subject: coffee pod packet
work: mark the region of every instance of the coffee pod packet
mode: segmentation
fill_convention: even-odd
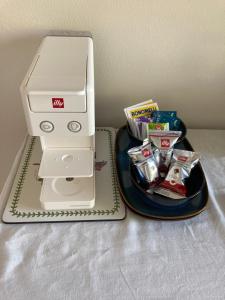
[[[160,161],[160,152],[158,148],[151,144],[152,148],[152,149],[156,163],[156,164],[159,169]]]
[[[150,144],[147,139],[145,141],[144,139],[143,145],[135,147],[132,148],[127,151],[129,152],[127,152],[133,163],[139,162],[144,160],[150,156],[152,152],[151,142]]]
[[[143,179],[143,176],[148,183],[150,188],[154,186],[155,186],[159,179],[159,175],[158,168],[153,152],[152,153],[151,143],[145,140],[143,144],[143,145],[129,149],[128,154],[136,168],[137,168],[138,172]]]
[[[163,111],[157,110],[159,111],[154,111],[152,114],[152,121],[156,123],[169,123],[169,130],[175,130],[173,131],[179,130],[180,126],[180,120],[177,116],[177,112],[175,111]]]
[[[175,199],[181,199],[187,196],[187,188],[185,185],[185,181],[190,175],[192,169],[198,162],[200,158],[200,154],[196,152],[174,149],[173,155],[169,171],[164,181],[160,183],[159,188],[155,190],[156,193]]]
[[[159,151],[159,172],[161,177],[165,177],[166,173],[167,175],[168,169],[170,164],[174,146],[180,136],[182,132],[180,131],[160,131],[156,130],[158,131],[152,131],[148,134],[148,138]]]
[[[153,154],[151,154],[148,159],[145,160],[140,162],[135,163],[136,166],[138,170],[144,177],[149,184],[149,189],[154,187],[158,184],[159,178],[159,174],[158,170]]]

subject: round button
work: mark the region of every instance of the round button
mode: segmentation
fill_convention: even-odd
[[[79,122],[75,121],[70,121],[67,126],[69,130],[73,132],[77,132],[81,130],[81,124]]]
[[[54,130],[54,126],[53,123],[52,123],[48,121],[42,121],[40,124],[40,126],[41,130],[48,133],[53,131]]]

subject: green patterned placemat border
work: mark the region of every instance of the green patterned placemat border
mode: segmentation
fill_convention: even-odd
[[[120,205],[120,198],[116,180],[116,171],[114,163],[113,154],[113,150],[114,148],[112,138],[112,133],[109,129],[99,128],[98,127],[97,131],[103,131],[107,133],[110,151],[110,166],[112,174],[113,196],[113,205],[112,209],[100,210],[91,209],[85,210],[66,210],[46,211],[42,211],[24,212],[18,210],[18,204],[20,200],[21,194],[22,189],[26,178],[29,165],[33,149],[37,140],[37,137],[32,137],[25,156],[22,168],[20,171],[13,196],[12,202],[10,204],[10,208],[9,212],[10,212],[12,216],[16,216],[18,218],[31,218],[46,217],[50,218],[54,217],[83,216],[89,216],[93,215],[93,216],[115,215],[115,213],[119,211]]]

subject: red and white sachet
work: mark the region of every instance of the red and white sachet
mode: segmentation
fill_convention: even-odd
[[[175,199],[179,199],[187,197],[187,188],[185,184],[185,180],[189,177],[192,169],[198,162],[200,158],[200,153],[184,150],[174,149],[171,164],[167,175],[164,181],[160,183],[159,187],[155,192],[162,195]]]

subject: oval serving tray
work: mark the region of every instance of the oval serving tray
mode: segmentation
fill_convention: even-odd
[[[201,175],[202,184],[199,184],[199,191],[187,200],[184,204],[175,206],[157,205],[157,201],[154,194],[147,197],[145,193],[139,188],[137,186],[132,178],[130,170],[130,160],[127,154],[127,150],[138,145],[137,141],[129,135],[126,126],[124,126],[117,132],[115,152],[116,150],[116,160],[117,174],[121,196],[126,204],[136,213],[150,218],[159,219],[175,220],[189,218],[201,213],[206,207],[208,199],[208,192],[207,185],[203,171],[200,164],[199,164],[197,173]],[[186,138],[181,142],[176,144],[175,148],[189,150],[194,150]],[[168,198],[159,196],[161,198],[166,202]],[[154,198],[152,202],[150,197]]]

